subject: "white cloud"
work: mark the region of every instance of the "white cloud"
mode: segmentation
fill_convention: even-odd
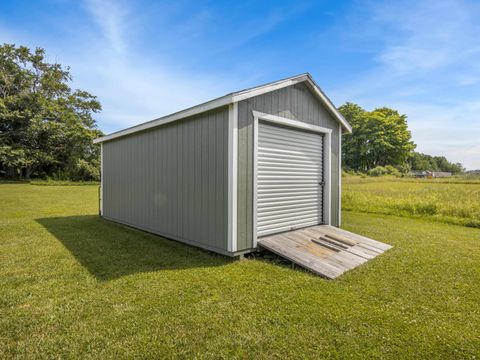
[[[102,118],[102,128],[108,132],[112,131],[153,119],[209,99],[216,94],[221,93],[212,77],[203,77],[178,71],[165,65],[146,63],[135,57],[111,58],[107,60],[109,53],[102,55],[103,60],[96,62],[94,66],[83,69],[80,65],[74,67],[83,71],[90,71],[95,80],[89,78],[85,79],[85,86],[95,84],[95,92],[99,97],[103,105]]]
[[[356,102],[369,109],[381,106],[393,107],[408,115],[410,128],[419,151],[436,155],[445,155],[449,160],[462,163],[469,169],[480,168],[480,102],[480,47],[478,40],[480,25],[477,20],[480,15],[480,4],[463,1],[445,0],[436,1],[429,0],[425,1],[387,2],[383,4],[374,1],[369,9],[370,18],[364,21],[385,43],[374,56],[378,66],[345,86],[340,86],[334,93],[334,98]]]
[[[461,63],[470,67],[477,62],[471,56],[477,56],[480,48],[477,44],[477,38],[480,27],[477,20],[478,8],[475,4],[456,0],[426,0],[421,1],[389,2],[383,5],[377,5],[372,9],[374,21],[389,31],[387,38],[388,43],[379,56],[380,61],[388,68],[413,73],[419,71],[429,71],[456,64]]]
[[[85,4],[87,9],[92,16],[94,21],[100,28],[104,37],[110,44],[113,50],[119,53],[123,53],[126,49],[126,45],[124,37],[124,28],[129,12],[126,5],[121,3],[110,0],[86,0]]]
[[[394,104],[394,107],[405,113],[409,114],[410,126],[414,139],[418,146],[417,151],[423,152],[433,155],[442,155],[447,157],[451,161],[460,162],[465,166],[470,169],[478,168],[478,163],[480,155],[480,151],[474,152],[479,149],[480,142],[479,138],[480,130],[480,101],[476,101],[454,106],[448,106],[426,105],[406,103],[400,103]],[[459,122],[459,118],[463,120]]]
[[[129,3],[118,1],[89,0],[85,2],[86,11],[95,26],[88,28],[84,33],[76,32],[75,46],[70,49],[58,48],[54,42],[46,45],[49,55],[63,54],[57,58],[60,63],[70,66],[74,81],[74,86],[88,91],[97,96],[102,104],[103,110],[97,117],[101,129],[107,133],[153,119],[224,94],[225,84],[232,83],[225,78],[220,82],[221,75],[202,75],[182,68],[172,60],[151,60],[143,53],[136,49],[134,31],[128,31],[136,27],[135,13],[129,7]]]

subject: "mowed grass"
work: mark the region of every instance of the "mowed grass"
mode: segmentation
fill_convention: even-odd
[[[424,179],[398,179],[385,177],[381,178],[371,178],[345,177],[343,181],[342,208],[346,210],[371,213],[421,217],[448,223],[480,228],[480,183],[477,178],[470,179],[466,178],[462,179],[454,178],[428,180]]]
[[[97,216],[97,186],[42,186],[2,184],[0,191],[0,358],[82,358],[109,359],[132,358],[384,358],[472,359],[480,357],[480,229],[398,217],[344,212],[344,228],[392,244],[393,249],[334,281],[328,281],[301,270],[258,259],[235,261],[103,220]]]

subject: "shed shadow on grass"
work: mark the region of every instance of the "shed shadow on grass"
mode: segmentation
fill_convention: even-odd
[[[84,267],[99,281],[106,281],[132,274],[146,272],[218,266],[226,265],[233,260],[168,239],[107,221],[96,215],[88,215],[86,216],[52,217],[35,220],[60,241],[78,261]]]

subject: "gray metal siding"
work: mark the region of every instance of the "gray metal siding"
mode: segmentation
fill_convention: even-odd
[[[224,107],[219,109],[181,120],[142,132],[103,143],[103,215],[107,218],[202,247],[223,252],[227,251],[228,203],[228,108]]]
[[[247,249],[253,247],[253,216],[253,110],[262,112],[332,129],[331,180],[332,198],[332,208],[331,219],[332,225],[338,225],[338,196],[339,192],[338,173],[338,160],[339,128],[338,121],[334,119],[310,90],[304,83],[300,83],[239,102],[238,111],[238,179],[237,234],[238,250]]]

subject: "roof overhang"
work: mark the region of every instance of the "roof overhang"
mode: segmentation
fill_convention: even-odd
[[[224,106],[260,95],[293,85],[299,83],[305,82],[312,91],[324,105],[330,113],[342,126],[346,132],[351,133],[352,131],[351,125],[347,122],[338,110],[315,82],[309,74],[305,73],[300,75],[281,80],[271,83],[240,91],[226,95],[221,97],[198,105],[160,118],[118,131],[108,135],[95,139],[93,143],[100,143],[166,124],[172,122]]]

